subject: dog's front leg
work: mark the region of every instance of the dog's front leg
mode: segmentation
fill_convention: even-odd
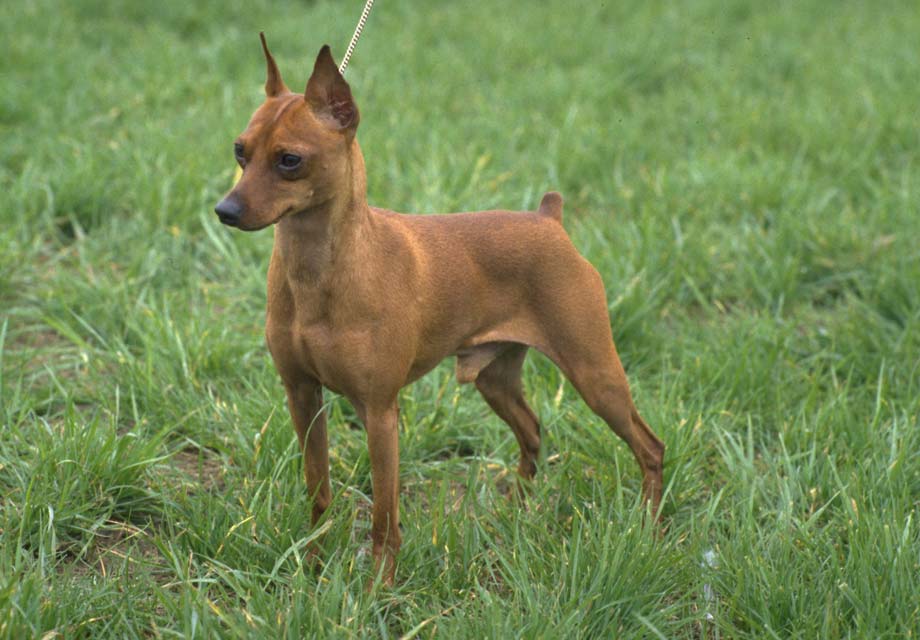
[[[395,571],[395,559],[401,543],[398,500],[399,485],[398,408],[395,401],[390,405],[377,408],[368,408],[364,413],[372,476],[373,496],[372,533],[375,573],[382,572],[383,582],[390,586],[393,582]]]
[[[304,474],[308,491],[312,501],[311,522],[314,526],[329,506],[331,499],[331,491],[329,477],[328,442],[325,412],[323,406],[322,386],[313,379],[303,379],[291,384],[285,384],[288,404],[303,456]]]

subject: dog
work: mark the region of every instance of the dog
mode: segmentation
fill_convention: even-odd
[[[266,342],[286,392],[288,405],[301,449],[314,526],[330,505],[328,442],[322,392],[324,387],[348,398],[365,426],[373,485],[372,550],[375,567],[385,583],[392,584],[401,540],[398,503],[398,392],[450,356],[456,356],[456,376],[461,383],[473,382],[489,406],[510,426],[520,446],[519,475],[527,481],[534,477],[541,439],[538,419],[522,395],[521,370],[527,349],[533,348],[550,357],[590,407],[630,447],[643,474],[643,495],[656,519],[661,503],[664,445],[637,412],[612,336],[603,282],[595,268],[579,254],[562,225],[563,198],[556,192],[545,193],[537,212],[493,211],[428,215],[405,215],[367,205],[365,163],[356,136],[360,111],[327,46],[322,46],[303,94],[288,90],[263,35],[259,34],[267,67],[266,98],[233,146],[243,176],[214,209],[223,224],[250,232],[274,225],[274,241],[267,279]]]

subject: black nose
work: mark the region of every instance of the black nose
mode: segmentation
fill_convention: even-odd
[[[228,196],[216,205],[215,210],[221,222],[226,225],[231,226],[238,226],[242,213],[242,207],[236,199]]]

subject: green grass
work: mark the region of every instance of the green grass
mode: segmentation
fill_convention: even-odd
[[[403,548],[395,587],[368,594],[370,480],[364,437],[347,402],[329,395],[334,505],[320,532],[312,532],[295,439],[262,335],[265,275],[272,235],[230,233],[210,211],[233,175],[231,143],[261,99],[264,68],[256,33],[265,29],[289,86],[301,86],[322,43],[342,55],[362,3],[38,2],[9,4],[0,25],[0,428],[0,637],[901,638],[920,635],[920,167],[918,9],[915,2],[856,3],[650,2],[379,2],[347,74],[363,115],[359,134],[368,163],[370,202],[406,212],[534,206],[550,187],[566,195],[565,227],[607,281],[612,326],[640,409],[666,443],[666,536],[654,540],[643,530],[637,469],[630,455],[546,360],[532,355],[525,368],[527,394],[545,426],[543,462],[526,509],[506,499],[518,458],[513,436],[470,388],[457,385],[448,362],[402,393]],[[302,561],[308,543],[322,532],[324,565],[314,573]]]

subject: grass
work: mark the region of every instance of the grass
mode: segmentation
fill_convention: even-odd
[[[919,61],[913,46],[920,16],[915,3],[627,2],[378,3],[347,74],[363,114],[359,135],[368,161],[370,202],[409,212],[534,206],[550,187],[566,195],[565,225],[607,282],[612,325],[640,409],[666,443],[667,535],[657,541],[643,532],[637,469],[630,455],[544,359],[531,355],[525,367],[527,393],[547,429],[538,481],[525,510],[506,500],[518,454],[511,434],[469,387],[458,386],[447,363],[403,392],[401,429],[404,545],[395,587],[368,594],[370,481],[364,437],[347,402],[329,395],[334,505],[320,531],[311,531],[295,438],[262,336],[264,281],[272,235],[229,233],[210,211],[233,177],[231,142],[260,100],[264,69],[256,35],[265,29],[289,85],[303,83],[322,42],[341,56],[361,3],[37,2],[9,5],[0,24],[0,248],[0,637],[901,638],[920,635],[920,243]],[[321,532],[325,564],[315,573],[302,562],[306,546]]]

